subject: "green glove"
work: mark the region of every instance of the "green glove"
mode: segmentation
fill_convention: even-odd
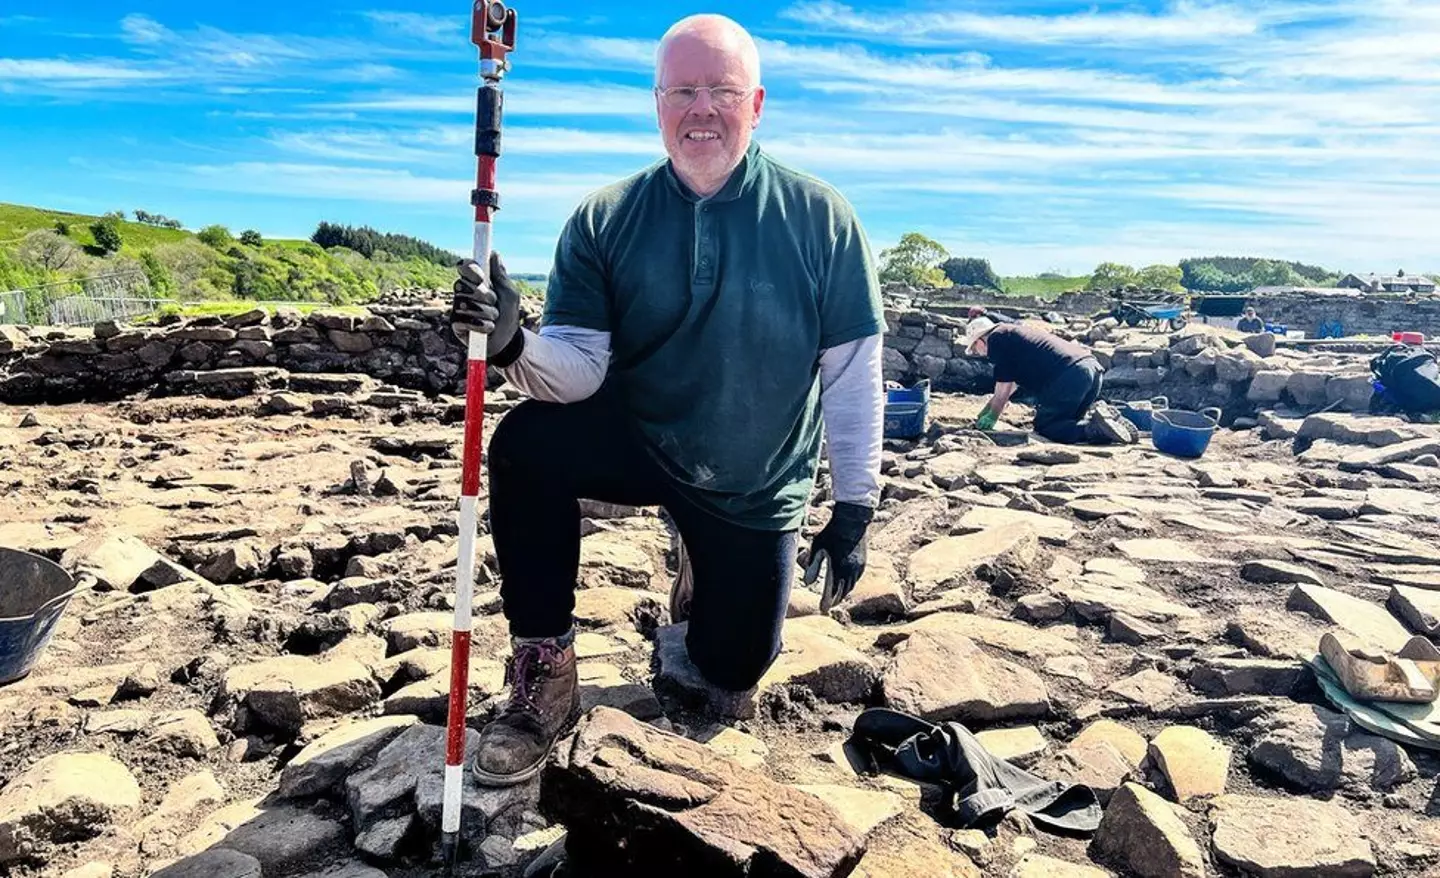
[[[976,424],[977,428],[983,431],[989,431],[994,427],[998,420],[998,414],[988,407],[986,407],[977,418]]]

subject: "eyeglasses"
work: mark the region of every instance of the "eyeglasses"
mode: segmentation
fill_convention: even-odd
[[[727,110],[737,108],[756,89],[734,86],[681,86],[662,89],[656,87],[655,92],[668,107],[678,109],[692,106],[701,91],[708,92],[712,105],[718,108]]]

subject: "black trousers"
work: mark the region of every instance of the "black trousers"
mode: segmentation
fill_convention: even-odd
[[[489,445],[490,519],[502,579],[501,596],[512,636],[551,638],[571,629],[580,552],[580,499],[665,508],[675,523],[690,557],[694,587],[687,641],[690,658],[710,683],[735,692],[753,687],[779,653],[797,550],[797,532],[753,530],[727,523],[685,499],[649,455],[613,396],[603,393],[574,405],[526,401],[503,417]]]
[[[1034,421],[1035,432],[1053,441],[1066,444],[1081,444],[1087,440],[1086,420],[1090,409],[1101,392],[1103,371],[1096,360],[1088,358],[1066,368],[1038,395]]]

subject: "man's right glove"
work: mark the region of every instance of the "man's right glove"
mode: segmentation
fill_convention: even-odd
[[[992,429],[998,421],[998,414],[992,409],[987,406],[977,418],[976,425],[979,430],[984,431],[988,431]]]
[[[514,362],[523,350],[523,335],[520,331],[520,294],[508,276],[498,253],[491,252],[489,279],[484,276],[475,260],[461,260],[456,266],[459,277],[455,283],[451,319],[452,330],[462,344],[467,344],[469,333],[478,332],[487,336],[487,359],[494,365],[502,367]]]

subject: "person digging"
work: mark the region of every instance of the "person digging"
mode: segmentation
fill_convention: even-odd
[[[1034,419],[1035,431],[1046,438],[1063,444],[1131,444],[1138,440],[1138,429],[1107,403],[1097,400],[1103,384],[1103,369],[1087,347],[1059,337],[1032,323],[998,324],[984,316],[968,322],[962,343],[968,356],[986,357],[993,366],[995,382],[993,395],[977,419],[978,429],[992,430],[1017,389],[1022,388],[1038,397]]]
[[[866,533],[878,498],[883,406],[882,360],[884,323],[878,280],[867,239],[848,201],[826,183],[774,161],[751,140],[765,103],[756,43],[737,23],[704,14],[679,20],[659,42],[654,90],[658,122],[668,158],[586,197],[565,224],[556,248],[538,333],[520,327],[519,295],[496,254],[487,277],[473,261],[460,263],[451,320],[456,334],[486,333],[489,362],[530,398],[504,416],[488,445],[490,524],[502,580],[501,599],[512,639],[508,701],[482,732],[470,769],[481,784],[504,787],[532,777],[580,712],[572,621],[580,548],[580,499],[663,508],[678,530],[684,549],[670,605],[689,622],[685,642],[690,660],[705,679],[710,709],[731,717],[749,713],[757,683],[779,652],[797,551],[824,433],[832,474],[833,512],[810,546],[809,583],[826,567],[824,607],[846,597],[866,567]]]

